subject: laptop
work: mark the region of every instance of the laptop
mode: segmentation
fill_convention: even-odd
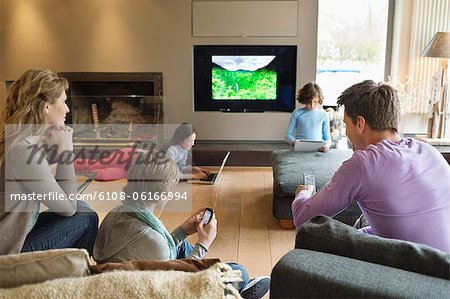
[[[85,190],[90,184],[93,181],[97,174],[97,172],[86,172],[82,173],[76,173],[79,175],[87,176],[88,178],[82,183],[77,187],[77,194],[82,194]]]
[[[213,185],[218,179],[223,169],[230,154],[230,152],[229,150],[224,158],[220,168],[218,172],[210,172],[208,177],[204,179],[193,179],[186,181],[189,183],[200,184],[204,184]]]
[[[326,142],[322,140],[305,140],[299,139],[301,140],[296,140],[294,147],[294,151],[305,152],[314,152],[319,151],[319,150],[321,147],[326,145]]]

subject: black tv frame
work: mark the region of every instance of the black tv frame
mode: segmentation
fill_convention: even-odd
[[[293,45],[195,45],[193,49],[194,55],[194,107],[195,111],[212,111],[235,112],[254,112],[277,111],[292,112],[295,108],[296,80],[297,54],[297,46]],[[212,68],[213,64],[211,58],[215,55],[275,55],[276,57],[274,61],[277,72],[277,98],[274,100],[212,100]]]

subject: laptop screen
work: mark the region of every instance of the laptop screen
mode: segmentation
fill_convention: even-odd
[[[215,179],[217,179],[217,178],[223,169],[230,154],[230,151],[228,151],[224,159],[223,160],[222,164]]]

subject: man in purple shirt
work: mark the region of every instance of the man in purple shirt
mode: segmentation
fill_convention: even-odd
[[[370,226],[362,230],[383,237],[404,240],[428,245],[450,253],[450,167],[440,153],[430,145],[413,139],[400,138],[397,132],[400,116],[399,102],[396,91],[388,85],[375,83],[369,80],[354,85],[343,92],[338,100],[338,105],[345,107],[344,118],[347,136],[354,146],[354,155],[342,165],[327,184],[321,190],[314,194],[313,186],[299,185],[296,191],[296,197],[292,205],[294,224],[298,227],[312,217],[321,214],[332,216],[340,212],[353,202],[357,202]]]

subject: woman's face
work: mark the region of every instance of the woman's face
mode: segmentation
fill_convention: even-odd
[[[46,124],[53,125],[63,125],[65,124],[65,120],[66,114],[70,111],[66,103],[67,96],[66,95],[65,90],[63,90],[61,94],[58,98],[53,104],[49,102],[48,101],[45,108],[46,116]]]
[[[180,145],[185,149],[187,150],[191,150],[191,149],[194,145],[196,137],[196,134],[194,133],[182,141]]]

